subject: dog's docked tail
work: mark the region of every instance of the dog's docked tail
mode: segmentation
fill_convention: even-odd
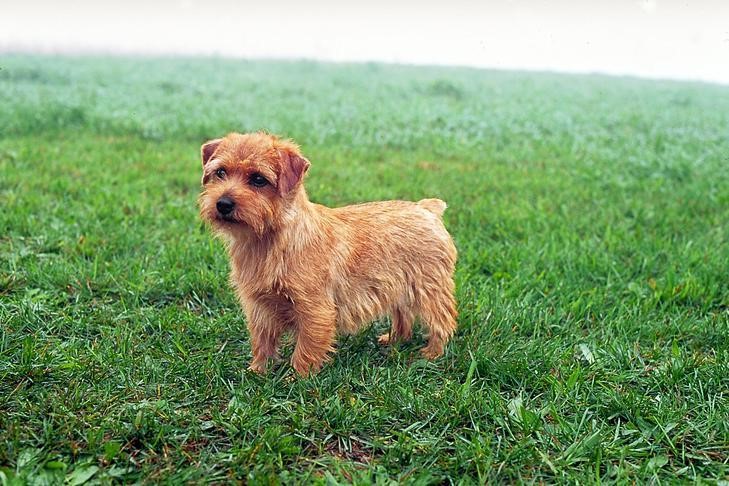
[[[418,205],[429,211],[437,216],[441,217],[448,205],[443,201],[439,199],[432,198],[430,199],[424,199],[417,202]]]

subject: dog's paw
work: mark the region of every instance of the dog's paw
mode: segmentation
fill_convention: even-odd
[[[436,347],[426,346],[420,350],[423,357],[429,360],[433,360],[439,357],[444,353],[442,347]]]
[[[383,345],[384,346],[390,345],[392,341],[391,340],[390,333],[386,333],[379,336],[378,339],[379,344]]]
[[[266,363],[264,362],[251,362],[248,368],[248,370],[253,372],[257,374],[264,374],[266,371]]]
[[[319,372],[320,368],[321,370],[322,363],[314,363],[299,359],[292,359],[292,365],[297,374],[301,377],[309,377]]]

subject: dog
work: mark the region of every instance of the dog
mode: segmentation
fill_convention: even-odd
[[[391,316],[391,330],[378,339],[384,345],[411,338],[414,320],[420,317],[429,341],[421,351],[426,359],[439,358],[457,326],[453,274],[458,252],[441,219],[447,204],[437,198],[418,201],[382,201],[332,208],[310,202],[302,182],[310,165],[295,142],[260,132],[246,134],[232,133],[201,145],[203,191],[199,199],[200,215],[226,243],[231,265],[230,281],[245,312],[251,340],[252,358],[249,369],[259,373],[265,372],[268,360],[277,357],[279,340],[284,332],[293,331],[296,340],[291,362],[297,374],[304,376],[317,372],[333,353],[336,334],[356,332],[379,317]]]

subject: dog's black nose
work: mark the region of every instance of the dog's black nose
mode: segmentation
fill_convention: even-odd
[[[216,207],[219,213],[223,215],[227,215],[233,211],[235,204],[231,198],[224,196],[219,199],[216,204]]]

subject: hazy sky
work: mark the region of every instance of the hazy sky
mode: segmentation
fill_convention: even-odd
[[[305,58],[340,61],[382,61],[408,63],[451,64],[498,68],[611,73],[663,78],[696,79],[729,83],[729,0],[638,0],[570,1],[566,0],[420,1],[375,0],[367,2],[304,1],[156,0],[119,2],[79,0],[33,1],[12,2],[0,0],[0,51],[95,52],[207,54],[246,57]]]

